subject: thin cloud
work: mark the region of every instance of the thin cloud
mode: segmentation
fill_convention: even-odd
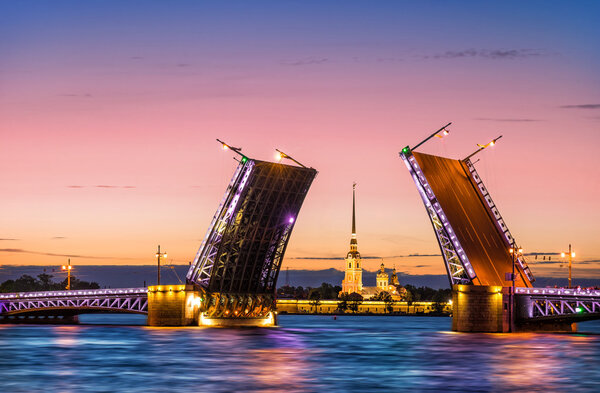
[[[66,237],[62,236],[57,236],[50,238],[53,240],[57,240],[66,239]]]
[[[299,59],[295,60],[287,61],[282,62],[283,65],[290,66],[302,66],[311,65],[322,64],[327,62],[330,60],[327,58],[309,57],[307,58]]]
[[[137,187],[135,186],[127,186],[109,185],[97,185],[94,187],[98,188],[113,189],[119,188],[126,189],[133,189]]]
[[[0,238],[0,241],[18,241],[22,239],[10,238]]]
[[[65,94],[59,94],[60,97],[79,98],[89,98],[93,97],[92,94],[88,93],[82,93],[84,94],[78,93],[67,93]]]
[[[420,257],[438,257],[442,254],[423,254],[415,253],[413,254],[402,255],[384,256],[362,256],[361,258],[366,260],[387,259],[399,258]],[[285,259],[302,260],[343,260],[346,258],[341,256],[337,257],[325,256],[319,257],[321,256],[311,256],[309,257],[291,257]]]
[[[475,118],[475,120],[482,121],[506,122],[536,122],[543,121],[539,119],[519,118]]]
[[[431,55],[421,56],[425,59],[449,59],[472,58],[481,58],[497,60],[508,60],[540,57],[550,55],[547,51],[536,49],[465,49],[467,50],[453,51],[448,51]]]
[[[600,109],[600,104],[578,104],[576,105],[566,105],[560,106],[560,108],[567,109]]]
[[[76,189],[83,188],[86,186],[76,185],[71,185],[67,186],[67,188],[71,188]]]
[[[0,249],[0,252],[7,253],[22,253],[27,254],[38,255],[58,257],[78,258],[95,259],[115,259],[112,257],[107,257],[91,256],[72,254],[61,254],[42,252],[33,251],[21,249],[9,248]],[[128,258],[118,258],[121,259],[130,259]]]

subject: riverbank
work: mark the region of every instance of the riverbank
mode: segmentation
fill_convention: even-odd
[[[358,304],[355,311],[348,305],[352,302],[347,302],[347,309],[340,309],[340,300],[323,300],[316,302],[312,300],[277,299],[277,312],[280,314],[304,314],[327,315],[353,314],[368,315],[449,315],[452,310],[452,306],[450,302],[446,303],[424,302],[395,302],[387,304],[383,301],[363,301]]]

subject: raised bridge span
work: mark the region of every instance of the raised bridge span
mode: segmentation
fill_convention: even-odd
[[[450,284],[453,288],[454,311],[453,328],[464,331],[515,331],[521,327],[533,330],[543,325],[550,330],[569,330],[566,326],[573,322],[600,318],[600,291],[590,290],[547,288],[533,288],[535,279],[523,256],[510,253],[519,247],[477,171],[470,157],[460,160],[416,152],[408,147],[401,150],[400,155],[416,185],[434,230],[446,268]],[[515,270],[514,285],[512,281],[513,264]]]
[[[275,323],[274,314],[276,284],[284,254],[304,200],[317,173],[315,169],[306,167],[281,151],[282,157],[292,160],[297,166],[252,159],[241,153],[239,149],[220,142],[226,150],[231,150],[239,156],[238,165],[210,224],[205,237],[188,272],[186,285],[159,285],[146,288],[133,288],[39,292],[0,294],[0,322],[68,318],[78,314],[93,312],[119,312],[148,314],[148,324],[175,326],[200,324],[213,325],[271,325]]]

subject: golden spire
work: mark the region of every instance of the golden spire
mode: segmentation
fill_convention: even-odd
[[[360,255],[357,250],[357,242],[356,229],[355,206],[355,193],[356,183],[353,183],[353,194],[352,217],[352,232],[350,244],[350,250],[347,257],[360,258]]]

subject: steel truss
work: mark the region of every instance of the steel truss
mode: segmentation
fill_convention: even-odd
[[[488,212],[491,213],[494,222],[497,228],[503,235],[503,239],[507,248],[513,247],[514,249],[518,248],[515,240],[511,234],[498,209],[482,181],[470,159],[462,160],[466,165],[470,173],[471,178],[475,183],[479,191],[480,195],[486,203]],[[529,280],[532,284],[535,280],[535,279],[527,264],[521,255],[517,260],[518,264]]]
[[[444,212],[411,151],[407,153],[401,152],[400,156],[407,167],[415,183],[424,203],[438,241],[451,285],[460,284],[472,284],[476,274],[450,224]]]
[[[263,295],[273,295],[283,256],[299,211],[310,186],[317,172],[313,169],[248,159],[239,164],[193,263],[187,275],[188,282],[197,285],[210,294],[214,294],[213,303],[222,305],[213,313],[216,317],[221,312],[241,312],[246,310],[245,304],[264,304]],[[272,298],[266,302],[272,307]],[[250,295],[262,295],[257,298]]]
[[[0,316],[6,316],[33,312],[40,313],[65,310],[83,312],[87,310],[114,312],[125,312],[147,314],[147,306],[148,300],[146,288],[126,288],[122,289],[85,290],[69,291],[55,291],[14,293],[0,294]]]
[[[556,319],[561,317],[577,319],[600,319],[600,290],[561,289],[553,288],[516,288],[517,301],[520,306],[520,315],[521,319]]]

